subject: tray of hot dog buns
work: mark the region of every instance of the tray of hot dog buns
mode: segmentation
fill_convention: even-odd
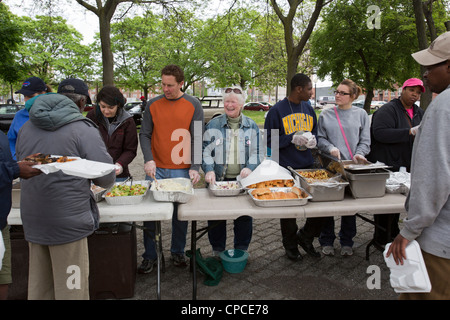
[[[262,188],[250,189],[247,191],[250,196],[253,200],[257,206],[264,207],[287,206],[298,206],[307,204],[308,200],[313,197],[303,189],[295,186],[292,187],[270,188]]]

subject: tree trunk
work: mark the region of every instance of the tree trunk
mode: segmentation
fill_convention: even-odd
[[[286,94],[289,95],[291,89],[290,82],[292,78],[297,72],[299,60],[302,53],[310,37],[322,9],[328,2],[324,4],[324,0],[316,0],[315,8],[309,20],[308,25],[297,44],[294,44],[293,29],[294,31],[293,21],[296,15],[298,7],[304,0],[293,0],[289,1],[289,11],[286,17],[283,13],[278,5],[276,0],[270,0],[271,4],[275,12],[281,21],[284,27],[285,42],[288,60],[287,62],[286,89],[287,87]]]
[[[422,4],[422,0],[413,0],[414,13],[419,46],[419,50],[425,50],[428,46],[428,41],[426,31],[425,19]],[[422,94],[420,102],[421,108],[425,110],[431,102],[432,98],[432,93],[429,89],[424,93]],[[422,75],[425,73],[426,69],[422,66],[420,66]]]
[[[100,15],[100,36],[102,52],[103,72],[103,85],[114,85],[114,61],[112,52],[111,48],[110,31],[110,21],[104,15]]]

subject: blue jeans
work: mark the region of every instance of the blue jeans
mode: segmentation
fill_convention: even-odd
[[[172,220],[172,229],[171,248],[170,250],[172,254],[184,254],[188,225],[188,221],[178,221],[177,214],[178,204],[174,202],[174,210]],[[147,229],[144,233],[144,246],[145,250],[142,256],[144,258],[142,259],[153,260],[157,258],[154,239],[155,237],[155,222],[151,221],[147,221],[142,225]],[[179,178],[189,178],[189,169],[168,169],[156,168],[156,179]],[[153,180],[148,176],[146,176],[146,180]]]
[[[234,220],[234,249],[247,250],[251,240],[252,236],[252,225],[253,221],[252,217],[248,216],[242,216]],[[226,246],[226,220],[222,220],[218,221],[208,221],[208,226],[211,228],[208,232],[208,237],[214,251],[224,251]]]
[[[340,242],[341,246],[347,246],[352,247],[354,243],[353,238],[356,234],[356,216],[341,216],[341,227],[339,233]],[[333,246],[333,243],[336,237],[334,231],[335,227],[334,218],[332,217],[327,217],[326,221],[322,229],[319,239],[319,243],[323,246]]]

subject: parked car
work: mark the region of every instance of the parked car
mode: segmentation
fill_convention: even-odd
[[[352,106],[358,107],[360,108],[364,108],[364,100],[356,100],[358,101],[354,101],[352,104]]]
[[[244,105],[244,110],[259,111],[267,111],[271,108],[269,106],[264,104],[260,102],[249,102]]]
[[[86,104],[84,108],[83,112],[88,112],[94,109],[96,105],[97,104]]]
[[[129,102],[124,105],[124,109],[130,113],[132,115],[135,122],[136,126],[141,125],[143,114],[142,102],[140,101],[137,101],[133,102]]]
[[[372,101],[370,107],[372,109],[377,110],[382,106],[387,103],[383,101]]]
[[[18,111],[24,108],[24,105],[12,104],[1,104],[0,107],[0,130],[1,130],[6,133],[9,129],[16,113]]]
[[[212,119],[225,113],[225,111],[223,105],[223,97],[221,96],[206,96],[202,97],[197,97],[197,99],[201,102],[204,114],[204,121],[206,125],[211,119]]]
[[[269,107],[270,109],[273,105],[267,102],[258,102]]]
[[[320,96],[318,100],[318,104],[319,104],[323,106],[330,104],[334,105],[335,103],[335,96]]]

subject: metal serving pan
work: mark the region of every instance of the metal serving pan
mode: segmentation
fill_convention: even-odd
[[[247,191],[250,196],[257,206],[264,207],[272,207],[295,206],[299,206],[306,205],[308,201],[309,200],[313,198],[307,191],[301,188],[300,189],[306,192],[308,196],[308,197],[300,199],[291,199],[269,200],[263,200],[257,199],[253,196],[251,192],[256,189],[250,189]],[[282,188],[267,188],[269,189],[273,192],[290,192],[292,188],[293,187],[284,187]]]
[[[312,197],[311,201],[316,202],[337,201],[344,200],[345,190],[349,183],[336,174],[331,173],[329,170],[323,169],[321,170],[325,170],[329,173],[331,177],[335,176],[335,179],[324,182],[319,181],[310,183],[299,172],[307,172],[319,170],[320,169],[299,169],[295,170],[291,168],[289,169],[295,176],[300,183],[301,187],[307,191]]]
[[[242,193],[243,193],[244,190],[242,186],[239,181],[216,181],[215,184],[209,184],[209,189],[214,195],[219,197],[222,196],[236,196]],[[230,189],[224,189],[224,187],[229,186],[231,185],[236,185],[236,188]]]
[[[378,169],[367,173],[353,173],[347,171],[346,176],[350,184],[350,189],[352,193],[354,198],[370,198],[383,197],[386,192],[386,181],[390,175],[389,171],[385,169]]]
[[[194,190],[190,179],[186,178],[173,178],[169,179],[160,179],[157,181],[153,181],[152,185],[150,190],[152,191],[154,199],[157,201],[168,202],[187,203],[191,199],[194,194]],[[181,191],[179,190],[164,190],[160,187],[166,183],[170,183],[172,182],[180,185],[186,189]]]

